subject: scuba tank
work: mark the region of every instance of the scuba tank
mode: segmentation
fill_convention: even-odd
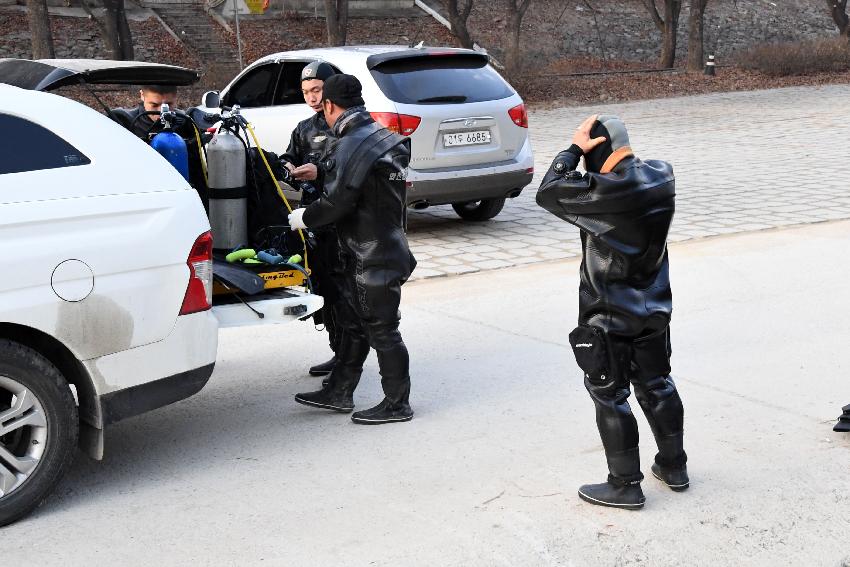
[[[230,131],[225,124],[215,135],[207,146],[208,181],[209,191],[209,217],[216,249],[230,249],[248,244],[248,195],[246,183],[246,146],[239,136]]]
[[[172,131],[172,120],[173,116],[167,104],[163,104],[161,111],[161,120],[165,125],[164,129],[153,138],[150,143],[151,147],[159,153],[188,181],[189,177],[188,151],[186,143],[181,136]]]

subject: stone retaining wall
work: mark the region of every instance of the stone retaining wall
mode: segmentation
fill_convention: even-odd
[[[720,61],[733,59],[736,53],[755,44],[812,39],[837,35],[836,29],[821,1],[778,0],[774,2],[763,0],[709,0],[705,16],[705,54],[715,53]],[[589,2],[596,10],[605,53],[609,58],[640,59],[658,56],[661,35],[640,2],[594,2]],[[564,15],[561,30],[561,44],[566,54],[602,55],[603,50],[598,39],[592,13],[585,5],[577,4]],[[688,20],[689,2],[685,2],[680,20],[679,35],[680,56],[685,53],[688,41]]]
[[[96,24],[86,17],[60,16],[51,14],[51,26],[54,37],[55,57],[60,58],[107,58],[106,49]],[[154,17],[143,20],[130,19],[129,23],[134,42],[135,60],[168,63],[197,68],[198,60],[167,33]],[[5,30],[0,38],[0,58],[31,58],[31,44],[26,12],[12,8],[0,9],[0,28]]]

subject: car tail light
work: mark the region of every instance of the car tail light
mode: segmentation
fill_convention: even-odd
[[[508,113],[511,119],[516,125],[524,128],[528,128],[528,117],[525,105],[522,103],[514,107],[509,110]]]
[[[189,282],[180,311],[180,315],[185,315],[210,309],[212,302],[212,279],[213,273],[212,250],[212,236],[210,232],[206,232],[198,237],[192,247],[187,262],[190,272]]]
[[[410,136],[418,127],[421,122],[421,118],[416,116],[385,112],[372,112],[371,115],[374,120],[389,130],[405,136]]]

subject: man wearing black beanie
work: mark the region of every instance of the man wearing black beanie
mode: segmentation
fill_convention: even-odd
[[[323,112],[335,138],[322,163],[325,174],[325,194],[305,208],[296,209],[289,218],[292,229],[312,229],[334,223],[337,229],[343,273],[342,298],[339,304],[337,322],[342,332],[336,353],[337,361],[326,383],[321,390],[295,395],[296,403],[347,413],[354,409],[353,393],[360,379],[363,365],[371,347],[376,351],[385,399],[371,409],[355,412],[351,420],[362,425],[409,421],[414,416],[409,401],[410,385],[408,352],[399,331],[401,286],[409,277],[416,265],[405,235],[406,191],[406,172],[410,157],[410,141],[376,124],[364,107],[360,83],[355,76],[338,74],[327,78],[323,88]]]
[[[579,489],[579,496],[590,503],[629,509],[641,509],[645,499],[639,484],[643,478],[640,468],[637,424],[627,400],[630,382],[656,440],[658,451],[652,469],[653,475],[675,491],[685,490],[689,485],[683,441],[683,405],[671,376],[669,325],[672,307],[666,240],[674,211],[675,182],[671,165],[661,161],[642,161],[632,155],[625,124],[615,116],[591,116],[577,128],[571,146],[557,155],[538,190],[537,204],[580,229],[583,251],[580,278],[578,327],[568,335],[577,363],[584,372],[584,383],[596,407],[596,419],[610,472],[606,483],[585,485]],[[575,171],[582,156],[585,161],[586,174]]]

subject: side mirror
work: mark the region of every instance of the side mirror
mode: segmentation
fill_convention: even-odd
[[[220,108],[220,96],[218,91],[206,91],[202,96],[201,105],[208,108]]]

